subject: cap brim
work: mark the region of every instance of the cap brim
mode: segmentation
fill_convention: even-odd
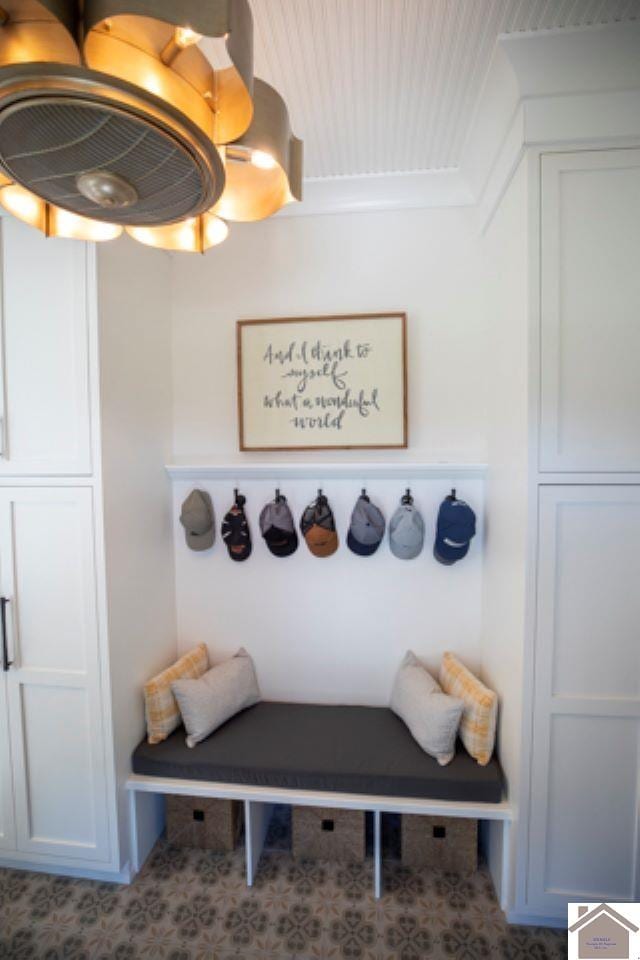
[[[252,546],[250,542],[242,545],[241,552],[233,552],[231,547],[235,546],[228,543],[226,544],[230,558],[236,562],[240,562],[248,559],[252,551]]]
[[[274,556],[281,557],[286,557],[291,555],[297,550],[299,541],[296,532],[292,534],[287,534],[283,535],[283,541],[279,542],[271,542],[265,537],[265,542],[269,550]]]
[[[413,545],[406,545],[400,544],[391,539],[390,540],[390,548],[394,556],[400,559],[407,560],[413,559],[420,555],[423,549],[424,543]]]
[[[445,565],[452,565],[466,556],[469,550],[470,542],[461,547],[452,547],[448,545],[442,540],[436,539],[434,546],[434,556],[437,561]]]
[[[369,556],[375,553],[380,546],[381,540],[373,544],[364,544],[358,541],[349,529],[347,537],[347,545],[352,552],[360,556]]]
[[[338,550],[338,537],[336,532],[333,532],[326,541],[321,543],[315,542],[310,542],[308,538],[305,538],[308,547],[310,551],[314,556],[323,558],[330,556]]]
[[[185,531],[185,537],[187,545],[191,550],[198,552],[206,550],[212,547],[215,539],[215,530],[212,526],[210,530],[203,534],[197,534],[189,531]]]

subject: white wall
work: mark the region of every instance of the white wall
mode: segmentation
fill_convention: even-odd
[[[487,413],[488,469],[486,489],[486,534],[485,538],[481,657],[483,678],[488,685],[499,693],[498,752],[508,785],[510,800],[517,805],[521,757],[523,669],[526,581],[528,400],[528,324],[527,159],[521,164],[505,195],[483,242],[484,280],[488,326],[486,369],[488,386]],[[500,852],[493,850],[488,858],[495,877],[501,863]],[[492,839],[502,834],[494,829]]]
[[[525,550],[527,519],[528,360],[527,267],[527,163],[523,162],[512,182],[486,236],[483,247],[487,311],[491,318],[487,338],[487,374],[488,388],[487,431],[488,448],[487,501],[487,521],[484,565],[482,666],[487,682],[502,693],[499,729],[500,756],[512,790],[516,791],[520,752],[522,666],[525,590]]]
[[[409,375],[409,450],[384,453],[384,459],[483,461],[486,455],[483,367],[479,359],[485,336],[485,320],[478,298],[480,261],[478,240],[469,226],[467,211],[451,209],[273,219],[259,224],[233,226],[229,240],[203,257],[176,255],[173,262],[174,358],[174,453],[178,459],[239,460],[236,404],[235,323],[242,318],[406,310],[408,317]],[[364,459],[366,453],[331,453],[329,459]],[[328,459],[327,453],[287,455],[287,459]],[[263,454],[243,454],[242,461],[268,458]],[[379,460],[380,452],[372,451],[368,459]]]
[[[170,485],[164,467],[170,452],[172,415],[169,257],[125,239],[99,247],[98,259],[101,384],[102,448],[110,655],[116,767],[119,789],[121,851],[128,848],[126,799],[121,784],[130,773],[130,755],[145,731],[142,687],[145,681],[176,658],[176,622]]]
[[[350,513],[363,481],[341,479],[322,482],[334,510],[341,540],[339,552],[324,560],[311,556],[303,540],[290,558],[273,558],[260,537],[258,523],[260,508],[275,494],[271,483],[253,480],[243,484],[253,539],[253,554],[245,563],[232,562],[219,535],[219,522],[231,504],[232,482],[201,482],[197,485],[211,494],[217,514],[217,539],[212,550],[198,554],[188,549],[178,519],[180,504],[195,484],[183,480],[175,484],[174,499],[178,619],[181,650],[205,640],[213,660],[222,660],[244,645],[255,659],[262,693],[266,699],[387,705],[394,672],[406,649],[413,648],[436,673],[443,650],[454,649],[473,667],[478,667],[481,597],[481,528],[467,559],[451,568],[440,565],[432,556],[435,517],[439,503],[453,480],[420,480],[411,484],[417,502],[424,514],[428,532],[424,554],[410,562],[393,558],[386,541],[372,557],[364,558],[352,554],[345,542]],[[405,485],[388,479],[368,482],[369,494],[389,518]],[[278,484],[288,498],[297,521],[318,487],[312,480]],[[458,482],[459,496],[465,495],[482,516],[482,480]]]
[[[203,257],[175,256],[173,262],[174,454],[184,462],[322,461],[483,461],[486,455],[483,362],[485,322],[480,285],[480,244],[462,210],[418,211],[278,219],[233,230],[227,243]],[[385,544],[373,558],[356,558],[344,545],[349,516],[364,479],[286,482],[275,473],[272,482],[232,483],[176,482],[174,508],[179,643],[182,650],[204,639],[216,661],[244,645],[256,658],[263,695],[268,698],[380,704],[388,702],[392,677],[400,657],[410,646],[436,670],[443,650],[457,650],[474,668],[479,662],[481,603],[481,530],[468,558],[457,566],[445,568],[432,559],[433,532],[438,505],[453,484],[483,518],[483,481],[370,481],[367,488],[389,518],[406,484],[413,487],[428,528],[426,552],[414,562],[397,561]],[[271,454],[238,454],[236,407],[235,322],[241,318],[377,311],[388,309],[408,311],[410,445],[408,451]],[[261,506],[272,497],[276,481],[290,500],[296,519],[321,485],[335,508],[342,544],[339,554],[322,561],[311,556],[303,542],[297,554],[285,560],[271,557],[260,538],[257,521]],[[200,556],[186,549],[178,519],[180,504],[193,485],[210,490],[217,514],[218,539],[212,551]],[[231,562],[219,537],[219,524],[238,483],[247,496],[255,553],[244,565]]]

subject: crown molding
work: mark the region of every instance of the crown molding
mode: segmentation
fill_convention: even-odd
[[[363,176],[310,179],[304,181],[303,197],[302,202],[288,205],[279,212],[279,217],[394,210],[416,208],[468,206],[474,202],[468,183],[457,168],[440,170]]]
[[[600,139],[624,144],[640,136],[640,21],[504,35],[499,37],[463,149],[459,168],[442,170],[305,180],[303,202],[283,208],[279,217],[424,208],[475,206],[479,231],[487,228],[528,146],[573,147],[582,143],[592,144]]]

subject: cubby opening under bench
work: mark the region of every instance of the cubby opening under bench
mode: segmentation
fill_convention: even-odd
[[[150,745],[144,740],[133,753],[133,772],[127,782],[131,807],[133,873],[140,870],[163,826],[163,796],[170,795],[238,800],[244,802],[247,885],[253,885],[274,804],[360,810],[374,814],[374,891],[377,899],[382,895],[381,814],[386,813],[455,817],[494,822],[500,831],[502,843],[500,898],[504,902],[509,881],[511,806],[504,794],[503,774],[496,756],[482,768],[459,745],[454,759],[445,767],[423,752],[401,720],[389,708],[266,702],[261,702],[235,716],[194,748],[187,748],[182,727],[160,744]]]

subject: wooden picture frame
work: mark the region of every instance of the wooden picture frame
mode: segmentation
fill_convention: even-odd
[[[241,451],[368,449],[395,449],[408,447],[407,378],[407,318],[404,312],[375,313],[243,320],[237,322],[237,382],[239,445]]]

